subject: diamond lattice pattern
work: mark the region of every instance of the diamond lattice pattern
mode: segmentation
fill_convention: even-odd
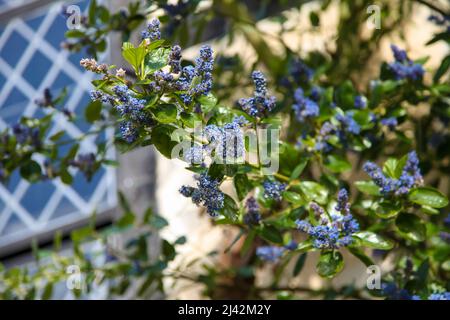
[[[43,116],[44,111],[34,104],[35,99],[41,96],[45,88],[51,88],[54,93],[60,92],[63,87],[67,87],[69,94],[66,100],[66,107],[80,116],[89,100],[88,93],[91,88],[90,82],[93,78],[92,74],[83,71],[79,66],[79,61],[82,55],[74,55],[60,49],[60,44],[67,29],[65,18],[60,14],[62,3],[58,2],[20,18],[14,18],[5,26],[0,26],[0,130],[18,121],[22,115],[33,117]],[[68,186],[57,180],[30,185],[16,173],[7,185],[0,184],[0,247],[76,222],[87,217],[95,211],[99,214],[116,206],[115,173],[114,168],[103,168],[94,178],[92,182],[87,183],[81,174],[74,169],[74,185]],[[76,138],[92,128],[86,123],[70,123],[62,116],[56,118],[50,131],[51,135],[63,129],[66,133],[66,138]],[[95,136],[81,143],[82,152],[96,151]],[[102,138],[111,140],[113,132],[109,131]],[[114,150],[110,150],[109,158],[114,158]],[[83,10],[86,1],[78,2]],[[35,161],[44,161],[37,157]],[[67,150],[61,149],[62,155]],[[2,5],[8,1],[2,1]]]

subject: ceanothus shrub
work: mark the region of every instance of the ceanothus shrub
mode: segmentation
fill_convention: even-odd
[[[273,264],[278,278],[290,260],[296,259],[294,276],[299,274],[309,252],[318,252],[317,273],[324,278],[333,278],[346,267],[342,252],[347,251],[367,266],[377,265],[389,256],[394,263],[394,272],[383,275],[382,287],[373,290],[354,288],[350,292],[394,299],[448,299],[450,263],[448,200],[435,186],[428,185],[426,177],[429,168],[421,165],[426,156],[413,140],[406,144],[407,150],[387,156],[381,150],[387,135],[394,135],[401,141],[408,140],[401,125],[409,121],[406,109],[422,102],[444,105],[449,110],[448,82],[440,82],[446,71],[439,68],[432,84],[424,80],[428,73],[423,60],[413,61],[404,50],[392,44],[392,59],[380,67],[380,78],[372,81],[366,92],[357,92],[349,81],[336,85],[322,79],[311,66],[297,56],[289,58],[282,76],[269,79],[262,68],[247,75],[254,92],[235,101],[219,100],[215,94],[214,77],[215,55],[210,45],[203,45],[193,63],[183,60],[181,47],[161,39],[161,23],[156,19],[149,23],[138,46],[125,41],[121,52],[128,65],[119,67],[100,64],[94,59],[82,59],[81,66],[99,76],[93,81],[92,102],[86,109],[86,120],[96,124],[100,131],[113,126],[116,131],[115,144],[121,152],[152,145],[164,156],[173,158],[172,150],[182,142],[188,142],[179,157],[194,176],[195,184],[180,186],[179,192],[205,211],[215,225],[231,225],[240,232],[233,244],[242,237],[246,239],[241,250],[253,254],[247,265],[252,270],[264,264]],[[90,179],[101,165],[114,165],[113,161],[105,158],[107,143],[100,142],[97,154],[79,154],[77,142],[63,158],[56,153],[63,134],[47,137],[50,115],[62,112],[70,121],[73,116],[59,107],[63,97],[54,99],[48,91],[40,105],[48,110],[49,118],[23,120],[2,133],[0,176],[4,182],[17,169],[30,181],[59,178],[70,185],[72,178],[67,168],[76,167]],[[153,282],[172,275],[163,272],[176,253],[175,246],[184,243],[184,238],[174,243],[163,242],[164,257],[151,266],[139,255],[128,255],[129,267],[123,272],[139,274],[152,266]],[[270,144],[278,144],[278,170],[268,172],[260,150],[270,150]],[[145,221],[158,229],[167,226],[165,220],[149,212]],[[260,130],[281,132],[275,141],[259,136]],[[230,194],[221,187],[224,181],[232,181],[234,190]],[[37,152],[48,159],[42,165],[31,158]],[[252,149],[247,139],[253,131],[257,146]],[[132,218],[118,221],[121,227],[135,223]],[[131,211],[123,198],[122,203],[128,216]],[[254,154],[257,161],[250,161],[246,154]],[[358,180],[349,172],[360,172]],[[200,136],[195,133],[199,126],[202,131]],[[116,268],[111,278],[120,273]],[[448,29],[443,34],[449,40]],[[79,262],[86,258],[80,253]]]

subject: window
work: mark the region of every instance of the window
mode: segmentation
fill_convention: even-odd
[[[80,116],[89,101],[90,82],[93,78],[92,74],[83,71],[78,64],[83,54],[72,54],[60,49],[60,44],[67,29],[65,18],[61,15],[62,2],[53,3],[23,13],[8,21],[0,21],[0,130],[17,122],[22,115],[33,117],[43,115],[45,110],[40,109],[33,101],[42,96],[44,89],[49,88],[56,94],[66,87],[69,93],[65,101],[67,108]],[[0,184],[0,255],[8,254],[30,245],[30,238],[36,237],[43,239],[51,235],[54,230],[59,229],[68,230],[72,227],[83,222],[95,211],[99,217],[99,221],[110,219],[112,210],[117,205],[115,168],[107,167],[96,174],[89,184],[79,172],[73,171],[74,181],[73,186],[68,186],[57,180],[36,183],[32,185],[15,174],[7,184]],[[91,128],[89,124],[78,121],[71,123],[60,117],[54,122],[50,135],[64,129],[68,139],[76,138]],[[13,6],[16,10],[18,5],[27,3],[31,1],[0,0],[0,15]],[[95,151],[94,137],[81,145],[81,152]],[[71,1],[85,10],[88,1]],[[109,139],[114,135],[114,131],[108,131],[102,138]],[[114,150],[110,150],[110,159],[114,158]],[[69,145],[60,151],[68,152]],[[44,159],[34,159],[39,162]]]

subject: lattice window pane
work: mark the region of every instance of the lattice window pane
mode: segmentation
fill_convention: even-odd
[[[60,50],[59,45],[67,29],[65,18],[60,14],[62,3],[60,2],[12,20],[5,26],[0,26],[0,130],[18,121],[22,115],[30,117],[43,115],[43,111],[34,104],[35,99],[41,97],[45,88],[51,88],[52,92],[58,93],[67,86],[69,94],[66,100],[66,107],[81,116],[89,100],[88,94],[91,87],[90,82],[93,78],[93,74],[82,71],[78,63],[83,54],[72,56],[67,52]],[[95,175],[91,183],[87,183],[81,173],[74,171],[74,186],[67,186],[57,180],[30,185],[16,173],[7,185],[0,185],[0,249],[18,241],[71,224],[86,218],[95,210],[99,214],[116,207],[115,172],[113,168],[105,168]],[[70,123],[63,117],[58,117],[50,130],[50,135],[62,130],[66,132],[66,138],[76,138],[91,128],[87,123]],[[95,151],[94,137],[81,145],[81,152]],[[15,1],[0,0],[0,7],[10,5]],[[103,138],[111,139],[114,132],[108,131]],[[80,8],[85,9],[87,1],[79,1]],[[114,150],[110,150],[109,158],[114,158]]]

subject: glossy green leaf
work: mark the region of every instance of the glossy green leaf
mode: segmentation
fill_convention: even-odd
[[[259,235],[264,239],[267,241],[275,243],[282,244],[283,242],[283,238],[279,230],[273,226],[267,225],[263,225],[259,230]]]
[[[102,105],[101,101],[91,101],[93,102],[89,103],[85,110],[85,117],[87,122],[92,123],[100,119],[102,107]]]
[[[411,190],[408,195],[409,201],[422,205],[428,206],[434,208],[441,208],[445,207],[449,204],[447,197],[442,194],[441,192],[436,189],[429,187],[420,187]]]
[[[158,121],[159,122],[163,124],[167,124],[174,123],[177,119],[177,117],[178,113],[177,108],[174,104],[162,104],[160,105],[159,105],[153,110],[152,111],[155,117]]]
[[[379,249],[388,250],[392,248],[394,244],[390,241],[385,239],[381,236],[373,232],[369,231],[362,231],[354,234],[352,235],[360,239],[361,241],[360,243],[364,246]]]
[[[387,219],[394,217],[398,215],[402,209],[402,208],[401,204],[388,201],[384,201],[382,202],[377,204],[376,207],[375,211],[376,215],[382,218]]]
[[[307,253],[306,252],[304,253],[299,255],[299,256],[294,267],[293,271],[293,275],[294,277],[298,275],[299,275],[303,268],[307,257]]]
[[[243,200],[253,187],[248,178],[246,174],[236,174],[233,179],[234,184],[237,195],[240,200]]]
[[[347,160],[339,156],[331,155],[330,154],[327,158],[327,162],[325,163],[325,167],[332,172],[337,173],[341,173],[345,171],[349,170],[353,167],[352,166]]]
[[[314,201],[323,204],[325,204],[327,200],[328,192],[327,188],[326,188],[318,183],[313,181],[303,181],[299,184],[302,191],[307,198],[308,201]]]
[[[380,188],[372,181],[356,181],[354,184],[358,190],[368,195],[379,196],[381,195],[379,191]]]
[[[328,278],[332,278],[343,269],[344,265],[343,257],[339,251],[334,251],[330,251],[322,252],[320,256],[319,261],[316,267],[318,274],[323,277]]]
[[[426,230],[425,226],[417,216],[410,214],[400,214],[396,220],[396,225],[403,235],[409,239],[415,241],[424,241],[426,234]]]
[[[292,172],[292,173],[290,176],[290,180],[294,180],[298,178],[304,170],[307,164],[309,159],[307,158],[302,158],[299,163]]]
[[[39,180],[41,178],[42,174],[41,167],[37,162],[33,160],[29,160],[20,167],[20,173],[23,178],[31,182],[35,182]]]
[[[304,203],[304,201],[302,197],[297,193],[289,191],[285,191],[282,193],[283,199],[284,199],[289,202],[295,204],[299,204]]]
[[[150,52],[145,58],[145,74],[153,73],[154,72],[161,69],[162,68],[167,65],[168,61],[168,57],[170,53],[170,49],[164,48],[163,49],[162,47],[157,49]]]

